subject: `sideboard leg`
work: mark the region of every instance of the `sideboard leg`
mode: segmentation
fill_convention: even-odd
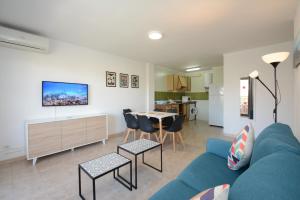
[[[101,143],[106,144],[106,140],[105,139],[101,141],[103,142]]]
[[[35,166],[37,161],[37,158],[33,158],[32,162],[33,166]]]

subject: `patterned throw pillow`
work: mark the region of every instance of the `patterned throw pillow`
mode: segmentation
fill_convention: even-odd
[[[251,124],[248,124],[243,128],[238,136],[233,140],[232,145],[229,151],[228,156],[228,160],[227,164],[229,168],[233,170],[237,170],[244,166],[248,164],[250,160],[253,148],[254,142],[254,132]]]
[[[228,198],[229,191],[230,185],[226,184],[222,184],[224,185],[220,185],[213,188],[208,189],[200,193],[193,197],[192,198],[191,200],[227,200]]]

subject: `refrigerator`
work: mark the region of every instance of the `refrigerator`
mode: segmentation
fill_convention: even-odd
[[[223,86],[210,85],[209,88],[209,125],[223,127],[223,117],[224,95],[224,91]]]

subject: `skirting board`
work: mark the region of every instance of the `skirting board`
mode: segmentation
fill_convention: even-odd
[[[17,147],[19,148],[14,147],[14,148],[1,149],[0,152],[0,162],[3,161],[12,159],[24,156],[25,154],[25,147]]]

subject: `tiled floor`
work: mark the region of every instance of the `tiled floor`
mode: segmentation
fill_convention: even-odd
[[[105,146],[99,143],[76,149],[73,151],[68,151],[43,158],[38,159],[36,166],[32,166],[32,162],[23,160],[7,164],[0,165],[0,200],[10,199],[14,200],[19,199],[71,199],[80,199],[78,195],[78,163],[92,159],[109,152],[116,151],[116,145],[122,142],[123,137],[123,136],[110,138]],[[112,173],[96,180],[96,193],[97,199],[107,200],[128,199],[136,199],[140,200],[147,199],[157,190],[179,174],[195,157],[205,151],[205,145],[208,137],[213,137],[224,138],[221,128],[212,127],[208,126],[206,122],[198,121],[192,121],[184,124],[183,135],[185,142],[185,149],[178,143],[176,154],[172,150],[172,143],[168,137],[163,149],[163,173],[160,173],[146,166],[141,164],[141,158],[139,159],[138,168],[138,189],[131,192],[113,179]],[[82,173],[82,188],[83,194],[87,199],[91,199],[92,191],[92,183],[90,179]],[[154,150],[146,154],[146,160],[154,165],[159,163],[159,151]],[[121,171],[124,176],[128,175],[128,168]],[[134,158],[130,157],[127,153],[127,157]]]

